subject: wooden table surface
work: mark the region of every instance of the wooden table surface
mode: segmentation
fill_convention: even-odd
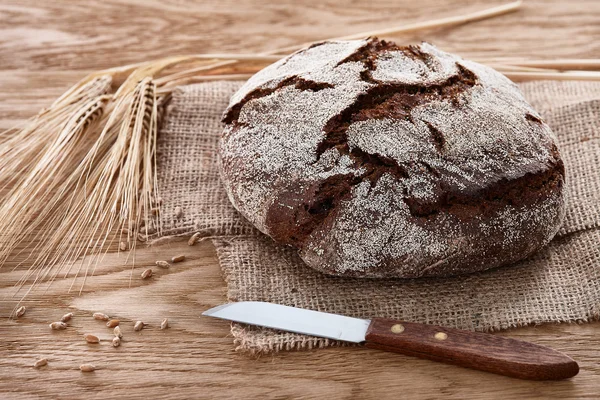
[[[568,353],[580,363],[581,373],[573,379],[559,382],[528,382],[367,349],[343,348],[284,353],[252,358],[235,352],[227,323],[198,317],[203,310],[225,301],[225,287],[212,246],[206,241],[190,247],[184,241],[139,250],[130,288],[131,265],[125,265],[124,255],[109,254],[79,295],[80,278],[69,293],[72,277],[60,278],[46,291],[40,289],[26,298],[27,314],[19,320],[7,319],[15,304],[13,286],[23,272],[6,264],[0,271],[0,397],[11,399],[48,398],[129,398],[147,396],[154,398],[471,398],[598,398],[600,394],[600,323],[549,325],[517,329],[499,334],[551,346]],[[271,3],[259,0],[229,0],[196,2],[185,0],[142,0],[68,1],[0,0],[0,129],[8,128],[30,117],[91,70],[147,60],[161,56],[205,52],[256,52],[293,44],[472,11],[491,6],[489,1],[384,0],[364,1],[317,0],[308,2],[281,0]],[[450,29],[438,29],[397,37],[400,42],[427,41],[467,57],[600,58],[600,2],[595,0],[549,1],[526,1],[520,12]],[[111,331],[90,315],[97,310],[120,318],[125,336],[120,348],[110,346]],[[144,267],[177,254],[185,254],[189,259],[144,281],[137,278]],[[75,314],[67,331],[51,331],[47,326],[68,311]],[[92,332],[104,339],[97,345],[85,344],[81,335]],[[81,363],[94,363],[98,370],[84,375],[78,368]],[[141,333],[132,331],[136,319],[150,323]],[[48,366],[34,370],[33,363],[40,357],[49,358]],[[160,321],[168,316],[172,328],[159,330]]]

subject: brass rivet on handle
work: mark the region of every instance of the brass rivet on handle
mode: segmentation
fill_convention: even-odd
[[[446,333],[442,332],[437,332],[434,336],[435,339],[440,340],[446,340],[448,336]]]
[[[394,333],[402,333],[405,329],[403,325],[399,324],[396,324],[391,327],[391,331]]]

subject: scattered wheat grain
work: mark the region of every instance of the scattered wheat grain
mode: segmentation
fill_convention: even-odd
[[[115,347],[119,347],[121,343],[121,338],[117,336],[118,337],[114,337],[112,341],[112,346]]]
[[[141,321],[137,321],[134,326],[134,331],[140,331],[144,328],[146,324],[145,323]]]
[[[96,367],[94,365],[90,364],[83,364],[79,367],[82,372],[91,372],[95,371]]]
[[[107,321],[110,319],[109,316],[103,313],[98,312],[93,314],[93,318],[97,320]]]
[[[200,233],[198,232],[193,235],[192,235],[188,241],[188,245],[191,246],[193,246],[197,241],[200,237]]]
[[[106,326],[110,328],[114,328],[118,326],[120,323],[121,322],[117,319],[115,319],[108,321],[106,324]]]
[[[49,325],[49,327],[53,330],[63,330],[67,328],[67,325],[63,322],[54,322]]]
[[[127,242],[121,241],[119,247],[120,250],[122,251],[126,251],[128,247],[126,243]]]
[[[147,231],[152,231],[156,229],[156,225],[152,219],[149,219],[145,221],[146,223],[146,227],[144,228],[149,230]]]
[[[168,318],[166,318],[161,322],[160,329],[163,330],[169,328],[169,323]]]
[[[168,267],[169,269],[170,265],[167,261],[162,261],[162,260],[160,261],[156,261],[156,263],[155,263],[158,267],[167,269]]]
[[[34,363],[34,367],[36,368],[39,368],[43,366],[46,366],[48,362],[46,358],[43,358],[38,360]]]
[[[73,316],[73,313],[67,313],[62,316],[60,321],[65,323],[71,320]]]
[[[185,255],[179,255],[171,258],[171,260],[174,264],[175,263],[181,262],[185,260]]]
[[[119,326],[116,326],[113,331],[113,332],[116,337],[121,338],[123,337],[121,330]]]
[[[142,279],[146,279],[152,276],[153,271],[151,270],[153,269],[147,269],[142,272],[141,277]]]
[[[15,314],[17,318],[19,318],[25,314],[26,310],[27,309],[23,306],[22,306],[17,309]]]
[[[86,341],[86,342],[95,344],[100,342],[100,340],[97,336],[90,334],[86,334],[85,333],[84,338]]]
[[[183,216],[183,211],[181,207],[176,207],[175,210],[175,216],[177,219],[181,219]]]

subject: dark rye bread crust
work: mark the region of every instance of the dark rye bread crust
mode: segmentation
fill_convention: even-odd
[[[221,145],[222,179],[233,205],[257,227],[277,241],[298,248],[305,263],[327,274],[364,277],[400,277],[445,276],[487,269],[520,260],[542,247],[555,235],[564,214],[564,168],[550,130],[524,100],[514,85],[493,70],[442,52],[429,45],[401,47],[393,43],[372,39],[364,41],[321,43],[301,51],[259,72],[234,96],[223,120],[227,125]],[[300,108],[307,109],[307,116],[296,116]],[[453,118],[463,119],[453,128]],[[293,135],[307,136],[297,140]]]

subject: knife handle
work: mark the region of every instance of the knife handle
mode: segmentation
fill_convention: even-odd
[[[556,380],[569,378],[577,374],[579,370],[578,364],[568,356],[551,348],[531,343],[485,333],[480,333],[382,318],[374,318],[371,322],[366,334],[366,347],[442,362],[522,379],[539,380]]]

